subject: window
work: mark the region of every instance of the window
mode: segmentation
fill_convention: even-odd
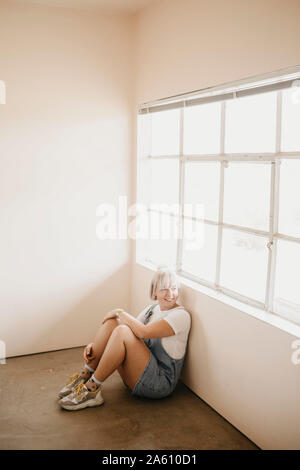
[[[282,316],[300,324],[300,296],[299,292],[300,262],[300,90],[300,69],[292,72],[233,83],[227,86],[192,93],[140,107],[138,117],[138,201],[146,206],[147,217],[143,219],[149,230],[144,238],[136,237],[136,262],[169,265],[181,275],[249,304]]]
[[[275,152],[276,138],[275,140],[276,128],[276,92],[270,92],[261,94],[248,96],[230,100],[226,104],[225,135],[225,152],[230,153]]]

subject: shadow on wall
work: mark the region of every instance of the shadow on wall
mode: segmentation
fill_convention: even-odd
[[[180,380],[188,387],[192,390],[195,390],[195,386],[204,381],[211,380],[211,375],[212,367],[210,361],[210,355],[208,351],[208,346],[204,327],[201,321],[201,304],[200,306],[196,291],[181,285],[180,302],[191,315],[191,326],[187,348],[186,357],[180,377]],[[205,364],[205,371],[203,368],[203,364]],[[199,369],[197,366],[199,363]]]
[[[28,318],[21,324],[16,325],[20,332],[18,336],[18,344],[10,344],[6,341],[7,349],[7,357],[38,353],[81,346],[85,345],[92,341],[101,322],[107,312],[118,307],[123,308],[128,311],[130,301],[128,280],[129,278],[129,265],[125,264],[119,269],[86,295],[70,309],[64,312],[61,306],[58,309],[46,307],[46,312],[39,311],[33,312],[28,312]],[[49,323],[47,327],[42,329],[35,326],[35,319],[39,318],[40,325],[40,315],[45,315],[45,323]],[[53,303],[60,300],[60,293],[57,293],[57,297],[53,295]],[[56,319],[51,322],[52,316]]]

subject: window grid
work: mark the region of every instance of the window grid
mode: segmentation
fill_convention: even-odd
[[[179,205],[180,209],[179,218],[179,235],[177,243],[177,252],[176,269],[179,273],[182,269],[182,261],[183,239],[183,216],[184,206],[183,202],[184,198],[184,186],[185,166],[184,162],[182,158],[180,158],[179,166]],[[183,154],[183,148],[184,142],[183,144],[184,122],[184,106],[180,111],[180,118],[179,141],[179,155],[182,156]]]
[[[179,159],[179,204],[180,208],[179,219],[180,236],[182,234],[184,218],[202,221],[206,224],[218,225],[218,236],[216,270],[215,282],[213,283],[187,272],[182,269],[183,236],[178,237],[177,246],[177,255],[176,270],[178,274],[205,286],[213,289],[247,304],[261,308],[273,314],[275,276],[277,247],[277,240],[282,239],[300,244],[300,238],[278,233],[279,195],[280,169],[281,159],[300,159],[300,151],[286,152],[281,152],[282,100],[282,90],[277,90],[276,122],[276,151],[260,153],[225,153],[225,135],[226,101],[221,101],[221,111],[220,154],[196,155],[183,155],[184,114],[185,100],[180,111],[179,142],[179,154],[169,155],[151,155],[151,143],[149,147],[149,155],[144,158],[156,159]],[[242,226],[223,223],[224,181],[224,173],[228,162],[236,162],[271,164],[270,209],[269,232]],[[268,258],[267,277],[264,303],[260,302],[220,285],[222,242],[223,228],[229,228],[255,235],[267,237]],[[220,163],[220,181],[218,222],[207,219],[185,216],[183,210],[184,206],[185,164],[191,161],[197,162],[215,161]],[[151,126],[150,128],[150,143],[151,141]],[[151,259],[146,260],[151,263]]]
[[[226,165],[225,161],[220,161],[220,178],[219,201],[218,233],[216,269],[215,288],[219,290],[220,286],[221,252],[223,228],[221,224],[223,223],[223,209],[224,187],[224,170]],[[224,100],[221,104],[221,116],[220,114],[221,121],[220,144],[220,153],[224,155],[225,143],[225,123],[226,107],[226,103]]]

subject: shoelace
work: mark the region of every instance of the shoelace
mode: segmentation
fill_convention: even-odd
[[[67,382],[66,385],[68,385],[80,376],[78,375],[80,374],[76,373],[70,377]]]
[[[86,390],[86,387],[84,383],[79,383],[73,390],[73,394],[74,392],[77,396],[79,398],[82,393]]]

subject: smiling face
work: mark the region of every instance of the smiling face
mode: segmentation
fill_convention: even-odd
[[[160,306],[160,310],[169,310],[179,305],[176,303],[178,296],[178,289],[177,285],[170,285],[166,286],[162,286],[162,288],[161,289],[157,288],[155,294],[157,298],[157,300]]]
[[[168,310],[174,308],[178,306],[177,301],[179,293],[180,282],[174,270],[166,269],[159,269],[155,274],[152,279],[150,289],[150,298],[153,300],[157,300],[159,304],[161,310]]]

